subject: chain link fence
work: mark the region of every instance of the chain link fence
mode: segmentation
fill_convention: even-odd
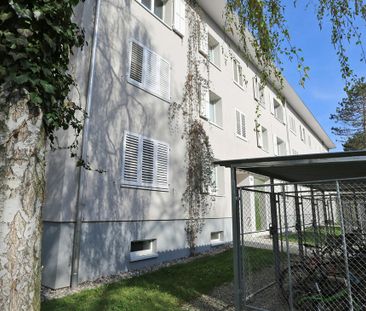
[[[247,186],[238,188],[238,198],[240,238],[240,284],[238,284],[243,308],[249,310],[366,310],[366,180],[360,179],[323,182],[288,184],[274,184]]]

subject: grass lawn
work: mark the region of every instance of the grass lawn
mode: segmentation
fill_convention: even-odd
[[[303,233],[303,242],[306,243],[314,245],[316,241],[316,237],[318,237],[320,241],[325,240],[327,236],[327,232],[325,227],[322,226],[318,228],[318,231],[314,232],[314,228],[312,227],[307,227]],[[296,232],[291,232],[293,233],[289,233],[288,237],[290,242],[298,242],[298,237]],[[329,232],[331,232],[333,236],[337,236],[341,235],[341,231],[340,227],[336,226]],[[286,238],[284,234],[283,235],[282,239],[285,240]],[[334,232],[333,234],[333,230],[334,228]]]
[[[137,311],[180,310],[183,303],[191,301],[202,294],[208,293],[216,287],[233,280],[233,267],[232,250],[228,250],[215,255],[202,257],[190,262],[163,268],[153,272],[100,287],[95,289],[85,290],[79,293],[62,298],[45,302],[42,305],[41,311],[86,310],[91,311],[110,310]],[[272,264],[272,251],[266,250],[248,248],[248,255],[252,258],[251,262],[257,263],[253,270],[257,270]]]

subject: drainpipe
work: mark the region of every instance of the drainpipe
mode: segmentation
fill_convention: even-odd
[[[92,46],[89,69],[87,92],[86,105],[85,109],[87,116],[84,121],[82,138],[81,149],[81,158],[86,161],[87,157],[87,145],[89,132],[90,114],[92,106],[92,95],[94,79],[96,54],[100,11],[100,6],[101,0],[96,0],[95,13],[95,17],[92,41]],[[79,175],[76,204],[76,218],[74,230],[71,273],[71,288],[76,288],[78,285],[79,260],[80,254],[81,227],[82,225],[82,192],[81,188],[85,182],[85,169],[81,166],[79,169]]]

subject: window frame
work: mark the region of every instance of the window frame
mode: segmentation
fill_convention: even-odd
[[[235,58],[233,58],[233,82],[239,87],[244,90],[244,84],[243,69],[239,61]],[[235,80],[235,70],[236,68],[238,79],[238,81]],[[240,82],[241,79],[241,84]]]
[[[218,69],[221,70],[221,51],[220,42],[213,36],[208,31],[207,38],[207,57],[210,63]],[[210,41],[213,41],[214,39],[215,43],[214,49],[211,49]],[[211,56],[212,55],[216,55],[216,52],[214,51],[217,51],[217,60],[216,58],[212,59]],[[213,51],[214,53],[210,52]]]
[[[171,67],[170,63],[164,58],[160,55],[143,44],[135,39],[131,38],[129,41],[129,61],[128,66],[127,81],[131,84],[145,91],[146,92],[155,96],[166,102],[170,103],[171,97]],[[148,86],[146,82],[148,77],[146,68],[147,66],[146,54],[150,53],[159,59],[160,62],[164,62],[167,64],[168,68],[167,94],[167,97],[164,96],[162,91],[158,92]],[[142,69],[142,75],[141,82],[134,80],[131,76],[132,52],[132,48],[133,42],[143,48]],[[157,77],[158,77],[160,82],[162,77],[160,73]],[[160,71],[161,73],[161,64],[159,64]],[[159,87],[161,91],[161,84]]]
[[[277,120],[284,124],[285,122],[285,112],[284,105],[279,101],[275,98],[273,98],[273,109],[274,113],[273,114]],[[278,109],[281,108],[282,118],[279,117]]]
[[[157,0],[150,0],[151,2],[151,8],[149,8],[142,3],[142,0],[137,0],[135,1],[151,14],[166,26],[170,29],[172,29],[171,25],[173,24],[174,16],[173,18],[174,12],[171,12],[171,20],[169,21],[164,20],[166,12],[167,6],[166,6],[169,1],[173,1],[174,0],[169,0],[165,3],[163,3],[163,9],[162,18],[157,15],[154,10],[155,6],[155,1]],[[174,3],[171,3],[171,10],[173,7]]]
[[[170,150],[169,144],[158,140],[128,131],[124,131],[123,137],[122,152],[120,180],[120,188],[132,188],[150,190],[154,190],[164,192],[168,192],[170,187],[169,180],[169,172]],[[127,136],[129,135],[134,136],[138,138],[138,146],[136,163],[137,171],[136,176],[137,181],[133,181],[125,180],[126,154],[126,150]],[[143,180],[143,145],[144,141],[148,141],[153,143],[153,169],[153,183],[145,183]],[[165,146],[167,154],[166,165],[166,181],[167,181],[165,185],[158,183],[158,173],[159,165],[158,156],[159,146]]]
[[[245,114],[239,110],[240,109],[235,108],[235,131],[236,137],[237,137],[245,141],[248,141],[247,132],[247,118]],[[242,119],[244,116],[245,134],[246,135],[242,135]],[[238,126],[238,122],[237,118],[239,112],[239,116],[240,120],[239,119],[240,125],[240,134],[238,134],[238,129],[237,124]]]
[[[222,230],[218,231],[212,231],[210,234],[210,245],[212,246],[216,246],[220,245],[225,244],[224,235],[224,231]],[[219,238],[217,239],[213,239],[212,236],[214,234],[219,234]]]
[[[154,239],[132,240],[130,243],[130,253],[129,251],[130,258],[130,262],[134,262],[144,260],[156,258],[158,257],[157,246],[157,240],[156,238]],[[149,249],[147,249],[136,251],[132,251],[132,243],[137,242],[146,242],[146,241],[150,242],[150,246]]]

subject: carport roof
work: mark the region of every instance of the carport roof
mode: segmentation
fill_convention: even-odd
[[[281,156],[258,158],[247,158],[230,160],[216,161],[215,164],[227,167],[238,168],[254,173],[270,177],[289,182],[301,182],[326,180],[343,179],[366,177],[366,151],[355,151],[353,152],[339,152],[329,153],[307,154],[288,156]]]

